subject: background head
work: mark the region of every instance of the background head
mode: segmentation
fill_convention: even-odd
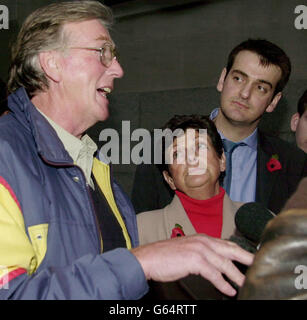
[[[307,109],[307,91],[306,89],[300,98],[298,102],[297,109],[297,113],[298,111],[299,116],[302,116]]]
[[[306,154],[307,152],[307,90],[305,90],[298,102],[297,111],[296,113],[292,115],[290,124],[291,128],[292,131],[295,132],[296,143],[298,147],[302,149]]]
[[[283,50],[276,45],[266,40],[262,39],[249,39],[244,41],[232,49],[228,57],[226,69],[227,70],[226,77],[231,69],[234,63],[235,59],[239,52],[244,51],[249,51],[254,53],[258,55],[260,60],[260,65],[265,66],[273,65],[278,66],[281,70],[282,74],[280,79],[277,84],[274,92],[273,97],[279,92],[283,90],[289,79],[291,71],[291,63],[289,58]]]
[[[40,52],[51,50],[65,50],[65,46],[69,45],[70,36],[63,31],[63,27],[65,23],[79,22],[97,19],[107,30],[113,22],[113,17],[109,8],[96,1],[72,1],[70,2],[55,3],[38,9],[28,16],[23,25],[12,48],[11,64],[9,72],[8,91],[11,93],[22,86],[26,89],[29,95],[33,96],[35,92],[44,90],[48,88],[48,79],[40,66],[38,56]]]
[[[168,133],[162,139],[162,163],[159,167],[164,178],[172,190],[178,190],[195,199],[206,199],[218,194],[220,182],[222,178],[221,172],[225,172],[226,162],[222,141],[214,123],[207,116],[197,115],[176,115],[166,123],[163,129],[167,129]]]

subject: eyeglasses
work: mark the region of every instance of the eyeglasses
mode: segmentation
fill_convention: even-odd
[[[100,52],[100,61],[102,65],[106,67],[110,67],[112,63],[114,58],[117,59],[118,59],[118,55],[116,51],[116,49],[114,45],[110,43],[105,43],[101,48],[87,47],[68,47],[71,49],[82,49],[91,50],[95,51]]]

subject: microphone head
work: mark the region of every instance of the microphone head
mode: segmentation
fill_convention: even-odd
[[[275,215],[263,205],[260,203],[254,202],[246,203],[239,208],[235,216],[235,223],[237,228],[242,235],[255,243],[259,243],[263,232],[267,223],[272,219]]]

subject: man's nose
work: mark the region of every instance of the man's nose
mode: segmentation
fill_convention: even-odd
[[[107,72],[115,78],[122,78],[124,74],[123,68],[121,66],[118,60],[117,60],[115,56],[112,62],[112,63]]]
[[[240,93],[241,98],[246,99],[248,99],[250,97],[252,90],[252,85],[248,83],[244,84],[241,88]]]

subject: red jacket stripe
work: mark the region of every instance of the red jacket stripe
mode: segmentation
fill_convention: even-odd
[[[18,206],[21,212],[22,212],[20,204],[13,190],[8,183],[4,178],[0,176],[0,184],[2,184],[8,191]]]

